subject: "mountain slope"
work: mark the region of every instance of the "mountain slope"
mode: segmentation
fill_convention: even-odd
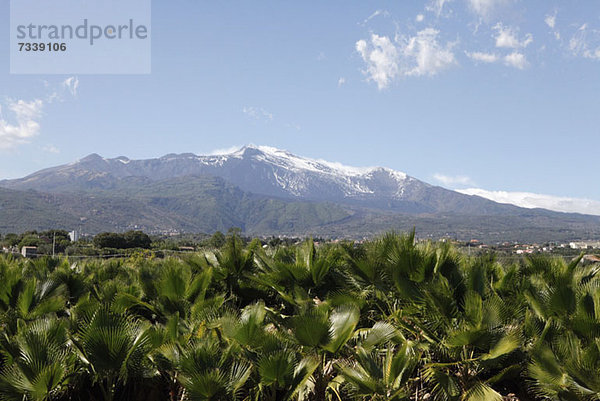
[[[464,195],[457,192],[430,185],[400,172],[385,168],[356,168],[343,166],[339,164],[299,157],[285,151],[263,146],[246,146],[231,154],[211,156],[199,156],[191,154],[170,154],[157,159],[141,160],[130,160],[125,157],[106,159],[94,154],[73,163],[40,171],[22,179],[1,181],[0,186],[21,190],[32,189],[48,192],[107,190],[118,188],[123,180],[142,183],[193,175],[219,177],[247,192],[289,199],[332,202],[406,213],[440,213],[509,215],[515,213],[519,208],[500,204],[475,196]]]
[[[169,155],[149,160],[131,160],[122,156],[110,160],[94,154],[72,163],[39,171],[21,179],[0,181],[0,204],[10,205],[0,209],[0,231],[43,227],[52,228],[52,223],[60,222],[70,229],[75,225],[88,232],[139,228],[149,231],[195,231],[210,232],[236,226],[251,234],[310,234],[360,237],[391,229],[404,230],[416,227],[420,234],[436,236],[451,235],[466,239],[473,237],[503,240],[524,239],[524,235],[541,240],[600,237],[600,217],[560,213],[539,209],[525,209],[433,186],[403,173],[384,168],[355,168],[329,162],[304,158],[270,147],[247,146],[227,155],[201,156],[190,154]],[[25,214],[27,219],[15,219]]]
[[[335,204],[275,199],[247,193],[219,178],[190,176],[166,180],[147,182],[124,179],[117,188],[59,194],[33,191],[17,191],[0,188],[0,233],[57,228],[95,233],[102,231],[121,231],[131,229],[142,229],[149,232],[168,232],[175,231],[202,232],[225,231],[231,227],[239,227],[249,233],[308,232],[322,225],[342,221],[352,214]]]

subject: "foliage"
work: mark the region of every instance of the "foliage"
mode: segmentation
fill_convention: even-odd
[[[94,237],[94,245],[99,248],[114,248],[119,249],[142,248],[146,249],[150,248],[152,242],[149,236],[141,231],[128,231],[122,234],[118,233],[111,233],[107,232],[98,234]]]
[[[121,259],[23,259],[0,255],[0,399],[15,400],[420,400],[476,401],[501,399],[511,392],[523,400],[591,400],[600,398],[600,270],[598,265],[538,256],[525,258],[520,264],[501,263],[492,253],[469,257],[446,244],[416,243],[413,235],[387,235],[366,243],[318,244],[310,239],[296,245],[275,241],[263,247],[261,241],[243,242],[235,231],[222,239],[221,247],[176,257],[156,258],[149,252]]]

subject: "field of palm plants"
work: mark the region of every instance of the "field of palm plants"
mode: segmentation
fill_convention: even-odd
[[[511,265],[498,262],[493,255],[467,256],[445,244],[415,243],[413,235],[388,235],[364,244],[331,244],[316,246],[311,240],[299,245],[264,249],[257,241],[245,246],[240,239],[232,235],[222,249],[176,258],[154,259],[148,257],[79,261],[44,258],[33,260],[0,258],[0,400],[480,400],[600,400],[600,300],[599,266],[533,255]]]

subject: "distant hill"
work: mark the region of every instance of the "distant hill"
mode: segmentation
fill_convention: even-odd
[[[462,239],[523,240],[537,241],[600,237],[600,217],[552,212],[541,209],[525,209],[463,194],[426,183],[400,172],[385,168],[355,168],[329,162],[304,158],[270,147],[247,146],[227,155],[201,156],[190,154],[170,154],[157,159],[131,160],[124,156],[106,160],[95,153],[73,163],[42,170],[21,179],[0,181],[0,224],[1,232],[53,228],[80,229],[86,232],[139,228],[151,232],[176,231],[211,232],[235,226],[250,234],[283,234],[363,237],[391,229],[404,230],[416,227],[421,236],[454,236]]]

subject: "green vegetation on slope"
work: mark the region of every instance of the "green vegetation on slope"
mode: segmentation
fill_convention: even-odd
[[[155,182],[127,180],[118,187],[107,190],[50,195],[32,191],[25,192],[0,189],[0,233],[51,229],[55,227],[70,230],[76,229],[90,233],[106,231],[123,231],[140,228],[147,232],[174,230],[189,232],[213,232],[217,230],[226,231],[232,227],[240,227],[248,234],[271,234],[281,232],[307,233],[320,226],[341,221],[350,215],[345,208],[333,204],[285,200],[263,197],[247,193],[215,177],[185,177]]]

